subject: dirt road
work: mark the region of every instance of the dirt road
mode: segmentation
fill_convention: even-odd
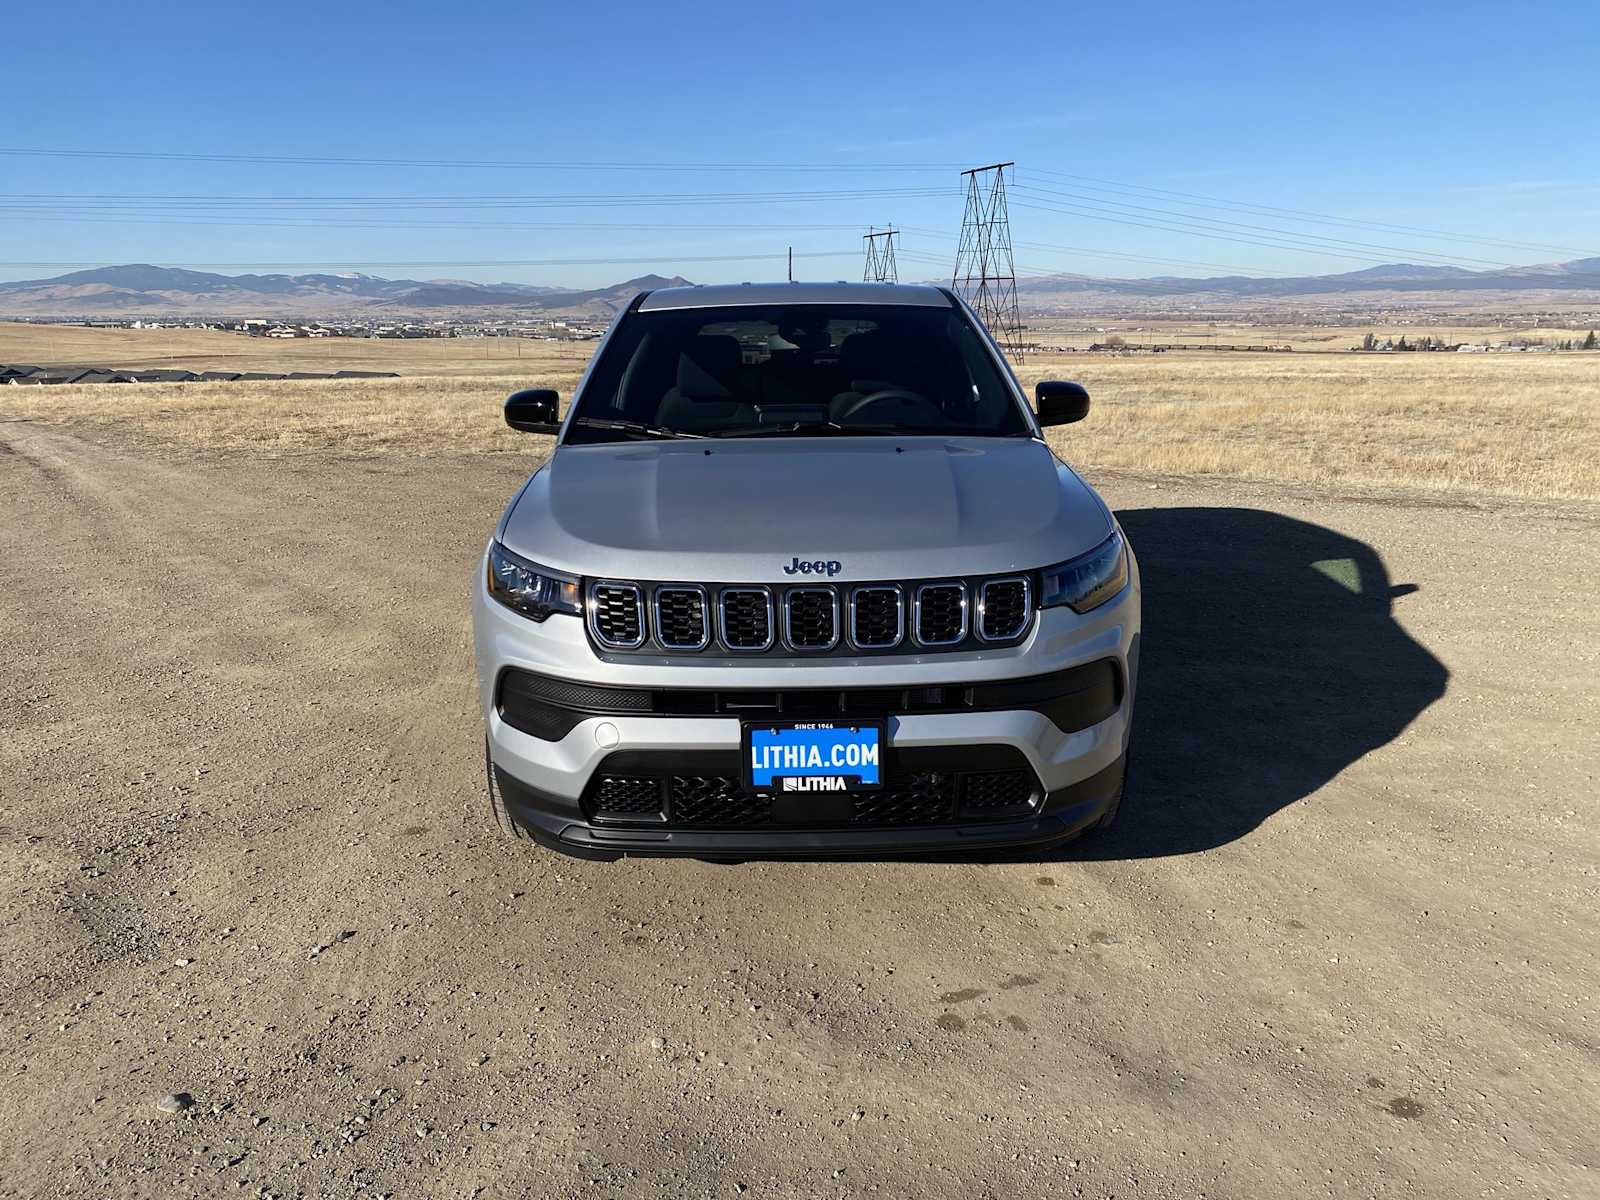
[[[465,602],[472,561],[526,464],[491,456],[415,462],[159,455],[21,422],[0,423],[0,1188],[5,1196],[1215,1196],[1593,1196],[1600,1192],[1600,967],[1596,960],[1600,832],[1600,509],[1497,501],[1452,503],[1098,475],[1142,557],[1148,623],[1132,794],[1110,836],[1043,861],[818,863],[576,862],[496,841],[486,817]],[[178,1091],[195,1104],[172,1117],[156,1101]]]

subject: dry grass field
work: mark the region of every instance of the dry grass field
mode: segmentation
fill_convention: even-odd
[[[1083,350],[1114,335],[1122,337],[1129,347],[1156,344],[1215,346],[1243,345],[1287,347],[1299,352],[1347,352],[1358,345],[1368,331],[1380,342],[1404,337],[1413,342],[1429,335],[1448,344],[1474,343],[1491,344],[1517,338],[1552,345],[1568,340],[1582,342],[1590,325],[1534,326],[1531,319],[1497,321],[1466,315],[1418,313],[1410,320],[1378,312],[1371,321],[1342,325],[1214,320],[1184,320],[1135,317],[1044,317],[1025,320],[1029,338],[1047,345]]]
[[[1026,385],[1047,377],[1078,378],[1090,388],[1095,406],[1088,422],[1052,432],[1052,440],[1074,464],[1171,474],[1555,498],[1600,499],[1600,354],[1516,355],[1327,355],[1170,353],[1158,356],[1036,355],[1024,361],[1020,374]],[[352,455],[423,455],[454,451],[527,452],[531,443],[502,426],[496,410],[507,391],[532,385],[553,386],[569,397],[593,344],[524,341],[520,364],[502,358],[510,339],[458,339],[433,342],[272,342],[204,331],[130,331],[0,326],[0,360],[227,365],[280,368],[307,365],[400,369],[404,379],[115,386],[11,387],[0,391],[0,415],[72,426],[89,423],[140,442],[274,454],[329,450]],[[46,337],[30,346],[27,333]]]
[[[591,342],[569,347],[550,342],[511,338],[407,339],[328,338],[324,339],[269,339],[211,330],[179,329],[133,329],[31,324],[0,321],[0,363],[27,363],[40,366],[98,366],[120,369],[178,368],[192,370],[333,372],[339,370],[380,370],[444,376],[511,373],[542,363],[554,350],[587,355]]]

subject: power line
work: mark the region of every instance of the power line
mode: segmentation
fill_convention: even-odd
[[[1030,172],[1044,177],[1068,182],[1091,191],[1104,191],[1143,198],[1152,195],[1182,200],[1203,202],[1186,206],[1299,218],[1316,223],[1419,235],[1432,239],[1591,256],[1600,252],[1567,246],[1517,241],[1444,231],[1430,228],[1352,218],[1312,211],[1235,201],[1206,195],[1098,179],[1045,169],[1035,168]]]
[[[1418,257],[1441,259],[1452,265],[1467,263],[1479,268],[1508,266],[1504,262],[1389,245],[1358,241],[1244,222],[1239,222],[1199,216],[1141,205],[1121,204],[1030,185],[1017,184],[1018,188],[1035,197],[1044,197],[1090,207],[1095,210],[1121,213],[1150,214],[1157,218],[1168,219],[1195,225],[1203,229],[1241,230],[1255,234],[1293,239],[1314,245],[1329,245],[1341,248],[1366,249]]]
[[[190,268],[200,266],[234,269],[268,270],[289,267],[340,267],[345,269],[460,267],[484,268],[555,266],[623,265],[671,264],[689,262],[722,262],[783,260],[784,252],[774,251],[769,253],[734,255],[677,255],[654,257],[508,259],[492,260],[371,261],[363,262],[337,261],[223,262],[208,260],[166,262],[165,266]],[[94,269],[112,265],[102,261],[88,262],[0,261],[0,269]],[[796,251],[791,254],[796,258],[854,258],[858,252],[854,250],[833,251]]]
[[[1191,228],[1109,216],[1092,211],[1078,210],[1050,205],[1016,201],[1017,207],[1091,219],[1115,224],[1166,232],[1182,233],[1245,245],[1316,253],[1323,256],[1370,264],[1387,264],[1392,259],[1368,254],[1353,254],[1284,241],[1277,241],[1228,235]]]
[[[600,170],[688,172],[719,171],[842,172],[947,171],[959,164],[949,163],[847,163],[730,161],[689,163],[570,160],[451,160],[439,159],[240,154],[107,150],[77,150],[34,148],[0,147],[0,155],[20,157],[229,163],[255,165],[301,165],[355,167],[529,170]]]

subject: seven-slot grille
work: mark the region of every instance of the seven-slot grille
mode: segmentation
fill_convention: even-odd
[[[777,649],[808,654],[890,653],[899,650],[953,650],[979,643],[995,644],[1019,641],[1033,624],[1036,588],[1028,575],[937,581],[924,583],[806,584],[801,585],[646,583],[601,579],[587,583],[585,610],[591,637],[600,650],[651,653],[726,652],[760,654]]]
[[[839,602],[837,593],[830,587],[790,588],[784,598],[784,631],[787,644],[796,650],[829,650],[839,643]]]
[[[1026,576],[984,581],[979,592],[979,610],[978,633],[984,641],[1006,641],[1018,636],[1026,626],[1031,613],[1031,586]]]
[[[965,584],[958,582],[924,584],[918,588],[915,595],[914,636],[924,646],[952,645],[965,640],[968,630],[967,597]]]
[[[764,588],[739,588],[729,587],[722,590],[720,597],[720,630],[723,643],[730,649],[737,650],[759,651],[769,648],[774,643],[773,614],[773,602],[771,592]]]
[[[880,649],[893,647],[900,642],[904,634],[903,600],[901,589],[895,585],[855,587],[851,593],[851,636],[855,646],[864,649]]]
[[[696,586],[663,585],[656,588],[654,597],[656,638],[664,648],[672,650],[700,650],[709,644],[711,633],[709,607],[705,590]]]
[[[633,649],[642,645],[646,635],[641,589],[636,584],[611,581],[597,581],[590,586],[587,608],[591,630],[602,645],[614,649]]]

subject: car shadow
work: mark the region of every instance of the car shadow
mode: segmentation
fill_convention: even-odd
[[[1393,598],[1417,591],[1415,585],[1393,585],[1380,556],[1371,546],[1334,530],[1267,511],[1238,508],[1148,508],[1117,513],[1140,564],[1143,593],[1143,631],[1127,794],[1114,826],[1044,857],[1084,860],[1160,857],[1211,849],[1246,835],[1273,814],[1311,794],[1348,766],[1394,738],[1444,692],[1449,676],[1445,665],[1406,633],[1393,616]]]

